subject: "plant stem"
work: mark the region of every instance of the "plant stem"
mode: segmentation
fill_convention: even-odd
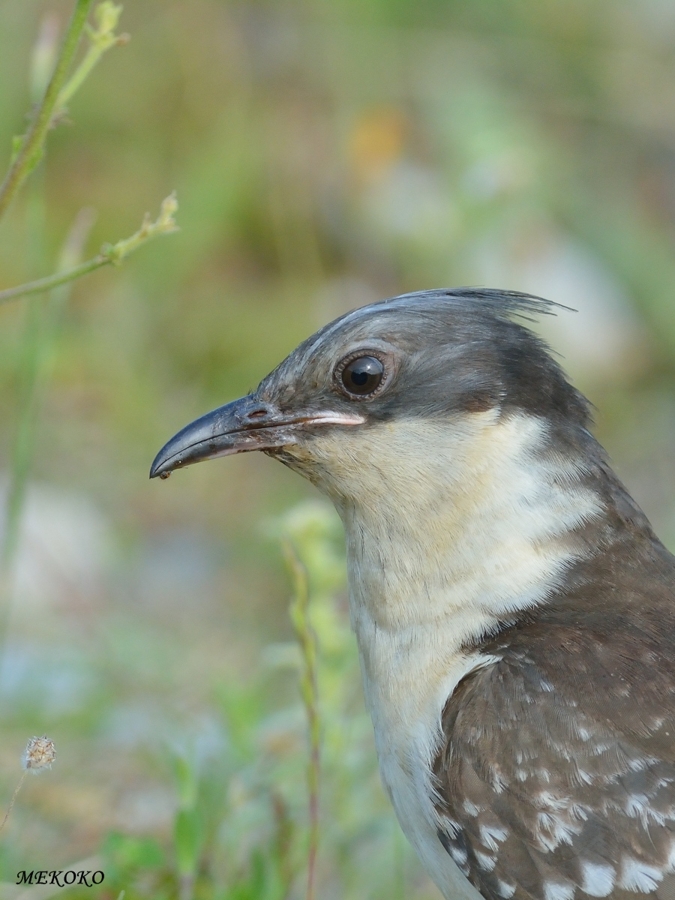
[[[284,545],[286,558],[293,579],[294,595],[289,610],[290,616],[300,647],[303,663],[300,685],[301,693],[307,717],[310,749],[307,771],[309,802],[309,835],[307,889],[306,900],[315,900],[316,864],[319,840],[319,797],[321,761],[320,752],[321,728],[317,680],[317,639],[309,618],[310,593],[307,572],[292,543],[286,539]]]
[[[65,270],[56,272],[50,276],[0,291],[0,304],[10,301],[19,297],[46,292],[63,285],[106,265],[118,265],[131,253],[150,239],[160,234],[168,234],[177,230],[173,215],[177,208],[176,196],[172,194],[163,201],[158,219],[153,223],[147,216],[140,229],[128,238],[123,239],[112,245],[105,245],[96,257]]]
[[[0,291],[0,303],[8,302],[19,297],[46,292],[78,278],[112,262],[109,258],[99,254],[98,256],[68,270],[63,272],[58,272],[50,276],[20,285],[16,287]]]
[[[20,779],[14,792],[7,810],[3,819],[0,825],[0,831],[2,830],[8,819],[11,813],[14,806],[19,792],[24,782],[27,772],[25,770],[22,774]]]
[[[59,100],[59,96],[64,85],[75,55],[93,0],[77,0],[76,4],[55,69],[42,101],[23,140],[17,155],[0,187],[0,219],[25,180],[40,159],[43,145]]]
[[[123,7],[105,0],[95,8],[94,16],[99,26],[97,30],[86,25],[90,43],[84,56],[69,79],[60,92],[56,106],[56,113],[65,108],[73,96],[86,80],[93,69],[107,51],[112,47],[126,44],[130,38],[127,34],[115,35],[115,29]]]

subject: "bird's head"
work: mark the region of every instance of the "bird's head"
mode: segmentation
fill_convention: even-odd
[[[475,452],[469,436],[486,431],[513,412],[558,424],[585,426],[588,415],[586,401],[569,383],[541,340],[511,317],[551,312],[554,304],[515,292],[465,289],[413,293],[362,308],[340,317],[300,344],[252,393],[211,412],[185,427],[162,448],[152,466],[151,477],[165,476],[173,470],[207,459],[259,449],[301,472],[336,501],[369,502],[367,484],[374,493],[388,494],[394,482],[406,491],[414,490],[414,480],[439,463],[447,467],[447,457]]]
[[[330,323],[295,349],[251,394],[217,409],[185,427],[162,448],[151,467],[151,478],[199,461],[259,449],[304,475],[332,500],[345,525],[352,597],[388,628],[461,609],[470,610],[468,623],[453,625],[459,635],[480,633],[507,612],[546,597],[572,563],[602,539],[599,532],[590,538],[585,531],[604,509],[602,451],[588,432],[588,402],[569,382],[543,342],[516,319],[551,312],[554,304],[515,292],[460,289],[409,294],[358,309]],[[426,599],[412,604],[411,595]]]

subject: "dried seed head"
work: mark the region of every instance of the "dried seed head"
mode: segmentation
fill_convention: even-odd
[[[53,741],[46,736],[34,737],[29,740],[23,755],[22,761],[24,769],[34,771],[50,768],[56,757],[55,747]]]

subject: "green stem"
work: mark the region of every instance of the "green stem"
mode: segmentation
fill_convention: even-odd
[[[59,94],[56,106],[57,110],[66,107],[72,97],[85,81],[105,51],[101,46],[92,45],[88,49],[85,56],[67,83]]]
[[[112,260],[108,256],[99,255],[67,271],[58,273],[8,289],[0,291],[0,303],[8,302],[18,297],[45,292],[74,280],[105,265],[112,264]]]
[[[4,303],[23,296],[42,293],[64,285],[106,265],[119,265],[126,257],[152,238],[161,234],[168,234],[178,230],[173,217],[178,207],[175,196],[172,192],[162,203],[157,220],[153,223],[147,215],[140,229],[128,238],[123,239],[112,245],[105,245],[97,256],[84,262],[40,279],[0,291],[0,304]]]
[[[74,58],[93,0],[77,0],[75,9],[68,28],[56,67],[41,103],[25,137],[17,155],[0,188],[0,219],[25,180],[40,159],[43,146],[63,87]]]
[[[65,108],[74,95],[86,80],[95,66],[109,49],[115,46],[126,44],[130,38],[127,34],[116,36],[115,31],[122,8],[107,0],[98,5],[94,12],[94,16],[98,20],[99,28],[95,30],[87,26],[90,44],[83,58],[59,94],[55,111],[58,112]]]

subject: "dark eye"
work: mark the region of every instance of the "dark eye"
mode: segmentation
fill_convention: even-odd
[[[382,382],[385,374],[384,366],[381,360],[373,356],[364,356],[350,360],[340,372],[340,379],[343,387],[350,394],[360,396],[366,396],[375,392]]]

